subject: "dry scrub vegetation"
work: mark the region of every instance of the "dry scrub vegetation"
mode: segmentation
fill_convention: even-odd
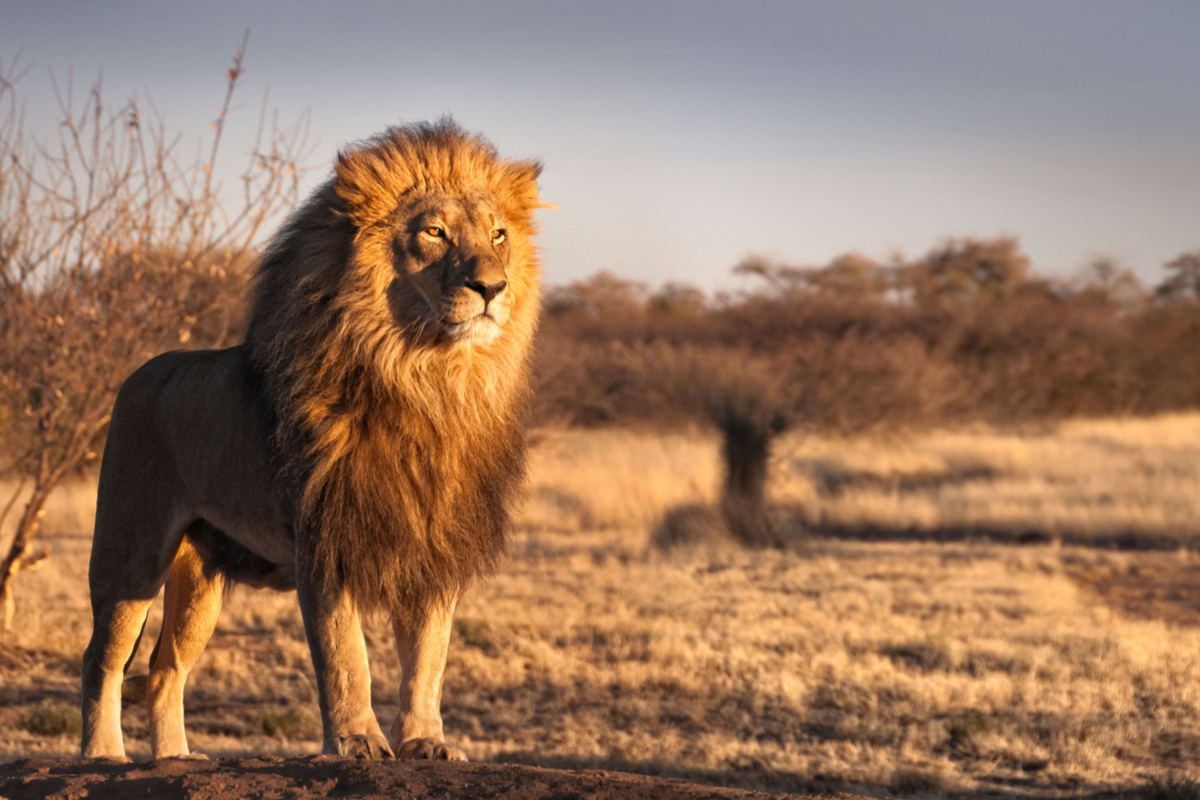
[[[775,450],[768,493],[774,513],[790,518],[784,549],[750,550],[732,545],[701,510],[717,500],[722,475],[715,435],[546,430],[539,433],[530,485],[507,563],[499,575],[469,592],[460,609],[447,674],[444,706],[448,736],[477,759],[634,770],[773,789],[848,789],[873,794],[919,795],[992,791],[1064,797],[1157,785],[1190,788],[1200,746],[1200,559],[1192,547],[1200,532],[1200,414],[1127,421],[1074,422],[1028,432],[958,431],[888,439],[785,438]],[[320,736],[307,649],[294,595],[237,590],[190,682],[187,703],[193,748],[218,755],[316,752]],[[77,738],[32,733],[40,726],[70,725],[52,712],[77,704],[79,659],[90,630],[85,580],[94,487],[70,483],[52,499],[42,532],[56,553],[39,571],[19,575],[20,626],[0,646],[0,757],[75,753]],[[386,719],[394,712],[399,668],[382,624],[369,630],[377,711]],[[931,541],[941,530],[1047,532],[1060,538],[1024,546],[991,540]],[[1187,547],[1153,551],[1113,550],[1082,544],[1119,533],[1151,543],[1183,541]],[[693,513],[689,546],[653,547],[666,519],[680,520]],[[813,535],[822,526],[890,531],[909,540],[865,541]],[[132,755],[147,758],[144,709],[129,707],[125,717]],[[133,672],[143,671],[158,620],[155,611]]]
[[[28,68],[0,61],[0,481],[15,478],[17,488],[32,487],[17,506],[17,492],[0,496],[0,522],[13,512],[16,531],[0,557],[0,614],[4,631],[13,625],[12,578],[24,569],[35,568],[49,552],[34,549],[46,502],[64,478],[77,473],[101,451],[115,394],[128,373],[155,354],[180,347],[224,347],[239,341],[249,269],[263,225],[295,203],[304,142],[304,125],[286,129],[269,123],[265,103],[254,145],[238,177],[238,191],[228,191],[214,175],[242,66],[244,40],[226,75],[226,92],[201,155],[190,161],[181,155],[181,139],[133,99],[114,107],[105,103],[99,81],[81,98],[76,98],[70,80],[58,93],[59,123],[52,133],[35,135],[24,130],[24,102],[17,89]]]

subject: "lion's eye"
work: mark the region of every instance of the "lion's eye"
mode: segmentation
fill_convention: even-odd
[[[503,229],[496,229],[491,232],[491,239],[493,244],[499,244],[504,242],[506,238],[506,231]]]
[[[429,226],[423,232],[427,235],[436,238],[444,238],[445,233],[443,229],[437,226]]]

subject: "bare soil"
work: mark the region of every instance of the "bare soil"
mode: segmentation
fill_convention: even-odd
[[[505,798],[509,800],[540,800],[582,798],[637,800],[644,797],[659,800],[746,800],[771,797],[797,797],[692,784],[677,780],[598,770],[561,770],[482,763],[360,761],[330,756],[312,756],[298,759],[265,756],[254,758],[214,760],[170,759],[141,763],[111,763],[40,759],[27,759],[0,766],[0,796],[6,800],[103,800],[109,798],[186,798],[190,800],[223,800],[235,798],[285,798],[303,800],[322,798]]]
[[[1139,554],[1123,569],[1103,564],[1073,565],[1066,570],[1067,575],[1106,604],[1126,617],[1148,620],[1161,620],[1179,626],[1200,627],[1200,562],[1193,560],[1181,560],[1177,553],[1148,552]]]

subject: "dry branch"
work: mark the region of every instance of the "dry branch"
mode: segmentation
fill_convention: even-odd
[[[12,579],[40,559],[32,549],[47,499],[65,477],[95,458],[118,387],[132,370],[154,354],[178,347],[223,346],[229,338],[262,223],[295,203],[305,132],[302,124],[286,130],[259,121],[258,143],[243,173],[240,203],[228,203],[213,176],[234,93],[243,69],[244,40],[227,74],[225,98],[212,132],[208,159],[181,163],[175,152],[179,137],[169,137],[162,117],[148,118],[135,99],[117,108],[105,105],[99,82],[76,104],[70,85],[57,93],[61,120],[54,137],[26,137],[16,92],[20,70],[0,64],[0,451],[6,454],[0,478],[17,478],[16,493],[3,504],[5,515],[28,485],[32,485],[0,568],[0,591],[5,603],[5,630],[12,626]]]

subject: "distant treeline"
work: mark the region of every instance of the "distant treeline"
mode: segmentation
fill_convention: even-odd
[[[536,370],[535,421],[570,425],[673,424],[684,421],[744,419],[769,428],[799,427],[850,432],[882,427],[919,427],[975,421],[1010,423],[1085,415],[1144,414],[1200,407],[1200,250],[1166,263],[1163,282],[1150,288],[1111,260],[1098,259],[1073,280],[1051,280],[1035,273],[1014,238],[950,240],[918,260],[881,263],[856,255],[843,256],[824,267],[798,268],[750,257],[735,270],[758,280],[757,290],[711,297],[694,287],[672,283],[656,289],[606,273],[548,290]]]

